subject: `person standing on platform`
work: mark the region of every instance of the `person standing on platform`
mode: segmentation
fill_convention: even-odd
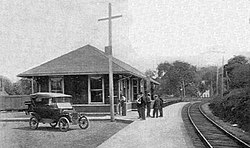
[[[163,117],[163,100],[161,96],[160,98],[160,109],[159,107],[160,116],[158,117]]]
[[[141,118],[142,120],[146,120],[145,112],[146,104],[146,99],[143,93],[142,92],[140,93],[141,99],[141,106],[142,104],[141,109]]]
[[[147,108],[147,117],[152,117],[150,116],[151,106],[151,97],[150,93],[148,93],[146,98],[146,102],[147,106],[146,104]]]
[[[123,116],[127,115],[126,114],[126,109],[125,105],[126,107],[125,101],[126,103],[126,97],[123,95],[121,95],[121,104],[120,102],[121,107],[121,111]]]
[[[139,117],[138,116],[139,120],[141,118],[143,120],[147,119],[145,117],[145,111],[146,101],[144,96],[142,92],[139,94],[138,93],[137,100],[137,105]]]
[[[115,99],[116,107],[116,113],[117,115],[121,115],[121,100],[120,99],[116,97]]]
[[[158,95],[155,95],[154,97],[155,101],[153,107],[154,111],[153,109],[153,119],[154,117],[158,118],[158,111],[160,107],[160,98],[159,100]]]
[[[139,115],[138,119],[140,119],[142,117],[141,114],[141,105],[142,107],[141,102],[141,95],[139,94],[138,93],[136,102],[138,114]]]

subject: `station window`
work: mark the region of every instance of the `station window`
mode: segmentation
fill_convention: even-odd
[[[52,77],[54,78],[50,78],[50,90],[51,88],[50,92],[57,93],[63,93],[63,78],[59,77]]]
[[[137,95],[139,91],[139,86],[138,88],[139,83],[138,85],[138,79],[134,78],[133,81],[133,99],[136,100],[137,99]]]
[[[91,102],[94,103],[100,102],[101,104],[103,101],[104,96],[103,91],[104,91],[103,88],[103,77],[101,76],[96,77],[92,76],[91,78],[90,76],[90,88]]]

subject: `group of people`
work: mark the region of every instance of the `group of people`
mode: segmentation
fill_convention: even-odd
[[[146,107],[147,109],[147,117],[158,118],[158,112],[160,113],[159,117],[163,117],[163,102],[162,97],[161,99],[158,95],[154,95],[153,112],[153,116],[150,115],[151,109],[151,95],[149,92],[145,97],[143,93],[141,93],[137,95],[137,106],[139,117],[137,118],[144,120],[146,120],[145,111]]]

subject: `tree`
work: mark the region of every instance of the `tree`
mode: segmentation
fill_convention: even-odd
[[[145,74],[148,78],[152,78],[152,79],[156,78],[156,71],[154,71],[149,69],[147,70],[146,70]]]
[[[172,65],[170,63],[166,62],[162,63],[161,63],[157,66],[158,76],[160,78],[165,75],[166,72],[169,71],[169,70]]]
[[[248,86],[249,76],[249,72],[250,72],[249,68],[249,64],[248,61],[245,56],[239,55],[237,56],[232,57],[234,58],[229,59],[227,64],[224,67],[225,70],[224,77],[226,76],[226,77],[229,82],[229,89],[240,88]]]
[[[2,84],[4,88],[5,91],[10,95],[14,94],[13,93],[13,85],[11,81],[11,80],[6,77],[2,76],[0,76],[1,81],[2,79]]]
[[[201,94],[202,95],[205,91],[209,89],[208,85],[206,85],[205,81],[203,81],[199,83],[198,88],[198,89]]]
[[[164,92],[170,95],[170,94],[174,94],[175,96],[179,96],[182,94],[184,97],[186,93],[186,88],[189,84],[194,83],[194,80],[196,71],[196,67],[193,66],[188,63],[180,61],[176,61],[172,63],[171,64],[166,62],[159,64],[157,68],[158,72],[158,74],[161,84],[159,89]]]
[[[14,83],[11,82],[7,77],[1,76],[0,75],[0,79],[1,79],[3,83],[4,89],[9,95],[27,95],[31,94],[31,81],[28,79],[23,78]]]
[[[173,64],[173,68],[175,72],[175,76],[181,88],[181,90],[184,98],[186,94],[186,86],[187,86],[192,83],[194,82],[195,75],[196,71],[196,67],[193,66],[188,63],[179,61],[175,61]]]
[[[30,79],[23,78],[19,81],[21,81],[21,86],[22,94],[24,95],[28,95],[32,93],[32,83]]]
[[[229,85],[231,89],[240,88],[244,88],[248,87],[249,89],[250,85],[250,64],[245,64],[234,68],[231,72],[230,77],[230,85]]]
[[[239,55],[237,56],[232,57],[234,58],[229,59],[227,65],[226,63],[224,67],[225,71],[226,72],[227,72],[229,76],[231,76],[233,69],[241,65],[247,64],[248,61],[245,56]],[[225,73],[224,74],[225,76]]]
[[[196,79],[196,84],[198,89],[201,94],[203,94],[206,90],[210,90],[211,91],[211,95],[214,94],[214,90],[217,90],[215,89],[216,87],[216,81],[217,67],[213,66],[208,66],[210,67],[202,67],[198,72],[197,70]]]

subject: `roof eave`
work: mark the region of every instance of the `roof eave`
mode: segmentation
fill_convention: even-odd
[[[100,74],[109,74],[109,72],[108,71],[104,71],[102,72],[70,72],[54,73],[40,73],[28,74],[22,73],[17,75],[17,77],[32,77],[47,76],[56,76],[71,75],[85,75]],[[141,78],[145,78],[145,76],[141,76],[137,74],[127,71],[113,71],[114,74],[118,74],[125,73],[133,75]]]

